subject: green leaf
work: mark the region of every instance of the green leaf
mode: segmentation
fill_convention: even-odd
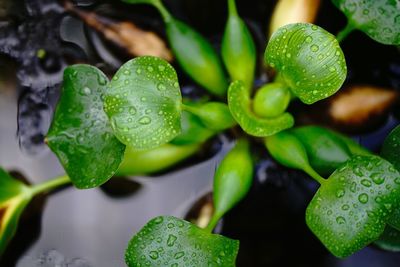
[[[15,234],[18,226],[19,219],[24,209],[32,198],[32,195],[28,187],[19,181],[10,176],[10,175],[1,168],[0,169],[0,256],[5,251],[6,247]]]
[[[318,26],[308,23],[297,23],[286,25],[280,28],[272,35],[265,52],[265,61],[272,67],[277,69],[283,80],[298,98],[306,104],[311,104],[332,95],[340,89],[346,77],[347,69],[343,53],[337,41],[333,35]]]
[[[384,141],[382,148],[381,155],[383,157],[392,163],[397,169],[398,170],[400,170],[400,125],[399,125],[389,133],[389,134]]]
[[[275,118],[260,118],[253,113],[251,109],[251,100],[249,96],[249,93],[245,86],[243,82],[239,81],[234,81],[230,86],[228,90],[228,103],[231,113],[234,118],[245,132],[251,135],[261,137],[269,136],[288,128],[292,127],[294,123],[294,120],[291,114],[285,113]]]
[[[74,65],[67,68],[64,73],[64,83],[61,97],[58,103],[53,120],[46,139],[49,147],[57,156],[75,186],[80,189],[96,187],[102,184],[112,177],[117,169],[123,158],[125,147],[114,135],[107,117],[103,110],[103,104],[102,99],[108,79],[102,72],[96,68],[88,65]]]
[[[221,131],[232,127],[237,124],[232,116],[228,107],[225,103],[217,102],[207,102],[207,103],[195,105],[184,105],[183,107],[186,111],[190,112],[198,117],[205,126],[210,129],[216,131]]]
[[[254,42],[250,33],[246,25],[240,17],[238,16],[234,0],[228,0],[229,8],[229,16],[225,27],[225,31],[223,36],[221,52],[223,60],[232,80],[239,80],[243,81],[246,87],[250,90],[253,85],[254,74],[256,65],[256,50]]]
[[[246,196],[252,184],[253,178],[253,163],[249,146],[249,142],[245,139],[240,139],[232,150],[228,152],[217,168],[214,178],[214,187],[213,192],[215,211],[207,229],[210,231],[214,228],[219,219],[228,211],[233,208],[236,204]]]
[[[325,182],[325,181],[310,165],[307,153],[305,148],[298,138],[293,134],[289,131],[283,131],[269,137],[265,138],[265,144],[271,156],[281,164],[287,167],[302,170],[308,174],[321,184]]]
[[[182,130],[180,135],[179,135],[170,142],[173,144],[180,145],[195,144],[202,143],[206,141],[214,135],[216,134],[216,132],[205,127],[198,117],[184,110],[181,117],[181,124]]]
[[[239,246],[239,241],[234,240],[215,234],[211,234],[200,228],[186,221],[170,216],[155,217],[150,221],[132,238],[126,251],[125,258],[128,267],[145,266],[221,266],[227,267],[234,266]]]
[[[329,175],[342,164],[348,160],[352,156],[346,144],[328,129],[316,126],[306,126],[293,129],[291,132],[299,139],[305,148],[311,165],[317,172],[325,175]]]
[[[181,99],[181,95],[178,82],[177,75],[172,66],[162,59],[150,56],[142,56],[129,61],[121,67],[110,82],[105,95],[104,109],[110,120],[113,129],[116,136],[121,142],[138,150],[144,150],[154,148],[170,141],[180,133]]]
[[[389,226],[386,226],[384,231],[382,235],[373,243],[382,249],[393,252],[400,252],[400,231],[397,230]]]
[[[395,168],[399,171],[400,171],[400,126],[398,126],[394,129],[393,129],[385,139],[383,145],[382,144],[381,156],[393,164]],[[400,231],[400,208],[399,208],[394,211],[394,212],[388,221],[389,224],[393,227]]]
[[[196,82],[202,86],[211,93],[224,98],[228,86],[223,67],[220,59],[216,52],[209,42],[201,35],[183,22],[175,19],[170,19],[166,24],[167,36],[172,49],[177,60],[187,74]]]
[[[332,0],[335,5],[343,12],[352,26],[362,31],[374,40],[383,44],[396,45],[400,45],[400,5],[399,1],[395,0]]]
[[[196,153],[201,148],[201,144],[197,143],[182,145],[175,145],[167,143],[156,148],[146,150],[138,151],[128,146],[125,152],[124,158],[116,174],[118,176],[125,176],[142,175],[151,174],[162,171],[180,162]]]
[[[331,252],[336,256],[341,258],[346,257],[359,250],[379,238],[383,232],[387,221],[394,209],[398,209],[400,202],[400,183],[399,174],[389,162],[377,156],[354,156],[342,166],[342,167],[334,172],[329,178],[319,189],[307,208],[306,213],[306,220],[307,224],[312,231]]]
[[[261,117],[270,118],[276,117],[284,113],[288,106],[290,102],[291,98],[291,94],[289,89],[281,83],[273,82],[263,86],[256,92],[253,103],[253,109],[255,114]]]

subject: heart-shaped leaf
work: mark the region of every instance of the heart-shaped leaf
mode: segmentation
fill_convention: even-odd
[[[10,176],[10,175],[1,168],[0,169],[0,255],[3,253],[7,245],[14,235],[16,231],[18,225],[19,219],[24,209],[31,199],[32,198],[32,194],[28,187],[19,181]]]
[[[95,187],[101,185],[113,176],[123,158],[125,147],[114,135],[107,117],[103,110],[103,105],[102,98],[108,81],[106,76],[97,68],[87,65],[74,65],[67,68],[64,73],[64,83],[61,97],[57,106],[53,120],[47,136],[47,142],[52,151],[55,153],[75,186],[82,189]]]
[[[126,262],[129,267],[144,266],[225,266],[223,267],[235,266],[235,261],[239,246],[239,242],[219,235],[209,233],[203,229],[183,220],[169,216],[155,217],[150,221],[132,238],[126,251],[125,258]]]
[[[399,45],[400,43],[400,2],[396,0],[332,0],[335,5],[344,13],[353,27],[362,31],[376,41],[384,44]]]
[[[111,121],[111,125],[117,138],[123,143],[130,146],[138,150],[144,150],[154,148],[170,141],[180,133],[181,129],[180,125],[181,107],[181,95],[176,72],[171,65],[162,59],[150,56],[142,56],[129,61],[121,67],[110,82],[105,95],[104,109],[106,113]]]
[[[377,156],[354,156],[340,168],[333,173],[317,192],[307,208],[306,213],[306,221],[311,230],[332,253],[338,257],[346,257],[357,251],[372,242],[378,239],[384,230],[387,220],[391,215],[394,209],[399,208],[400,198],[400,174],[395,169],[392,164]]]
[[[265,61],[272,67],[277,69],[282,78],[282,81],[288,85],[294,94],[303,102],[307,104],[311,104],[322,99],[329,97],[339,90],[346,77],[347,69],[343,53],[337,41],[333,35],[321,28],[315,25],[307,23],[296,23],[286,25],[280,28],[272,35],[265,52]]]
[[[274,118],[259,118],[252,112],[251,107],[251,100],[249,96],[249,93],[243,82],[239,81],[234,81],[230,86],[228,90],[228,102],[230,111],[232,115],[244,131],[251,135],[260,137],[264,137],[269,136],[288,128],[292,127],[294,123],[294,120],[291,114],[285,113]]]
[[[378,240],[373,243],[382,249],[389,251],[396,252],[400,252],[400,231],[397,230],[387,225],[383,233]]]

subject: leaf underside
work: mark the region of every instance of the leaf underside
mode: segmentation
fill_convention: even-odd
[[[108,82],[107,78],[101,71],[94,67],[87,65],[74,65],[67,68],[64,73],[64,83],[61,97],[57,106],[53,120],[47,136],[47,141],[48,145],[58,158],[75,186],[82,189],[95,187],[100,185],[107,181],[116,171],[123,158],[125,147],[114,135],[107,117],[103,110],[103,106],[102,97]]]
[[[390,45],[400,45],[400,2],[396,0],[362,0],[364,1],[356,0],[333,0],[333,2],[345,15],[348,19],[350,24],[362,31],[377,42]]]

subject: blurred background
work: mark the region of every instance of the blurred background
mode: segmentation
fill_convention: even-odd
[[[62,174],[63,170],[54,154],[45,146],[43,141],[49,127],[60,90],[64,67],[77,63],[85,63],[97,66],[110,76],[127,60],[136,56],[148,54],[160,56],[171,62],[177,70],[184,98],[197,99],[205,95],[205,91],[188,78],[177,65],[166,41],[163,21],[154,8],[142,5],[128,5],[116,0],[0,0],[0,165],[18,177],[34,184]],[[124,250],[131,237],[150,219],[158,215],[172,215],[195,221],[209,214],[213,173],[221,157],[233,144],[230,132],[218,136],[206,143],[201,151],[177,165],[149,177],[143,176],[112,180],[98,189],[80,191],[69,186],[48,196],[35,199],[24,214],[17,234],[0,262],[0,266],[97,267],[124,266]],[[254,142],[253,149],[257,162],[255,179],[249,195],[220,222],[216,231],[241,242],[237,266],[372,266],[399,266],[400,254],[382,251],[372,245],[344,260],[339,260],[330,255],[308,229],[304,220],[304,211],[318,186],[303,173],[281,167],[271,159],[263,147]],[[348,134],[373,151],[378,151],[383,139],[392,128],[399,123],[400,53],[398,48],[379,44],[359,32],[353,32],[342,44],[349,70],[348,77],[340,94],[309,107],[295,101],[290,107],[296,118],[297,124],[317,124],[327,126]],[[199,31],[219,50],[227,14],[226,0],[164,0],[165,4],[174,15]],[[262,56],[268,39],[270,21],[278,0],[237,0],[238,11],[249,27],[256,42],[259,59],[255,87],[269,81],[273,74],[263,66]],[[347,24],[344,15],[327,0],[293,1],[294,14],[287,11],[288,16],[303,16],[335,35]]]

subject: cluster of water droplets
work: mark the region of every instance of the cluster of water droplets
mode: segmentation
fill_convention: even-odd
[[[357,156],[347,162],[343,167],[336,171],[320,189],[317,193],[307,210],[307,223],[313,231],[335,255],[346,256],[358,250],[378,238],[384,230],[387,221],[393,210],[399,206],[400,202],[400,197],[398,193],[400,189],[400,175],[390,163],[378,157],[374,156],[365,157]]]
[[[170,140],[179,133],[181,95],[176,73],[174,69],[166,62],[160,59],[152,57],[139,57],[124,64],[115,75],[109,85],[107,90],[104,104],[104,108],[110,119],[114,130],[119,138],[123,143],[132,145],[137,148],[147,148],[157,146]]]
[[[158,217],[152,220],[131,240],[126,255],[126,261],[129,266],[229,266],[233,266],[238,245],[236,241],[230,240],[221,236],[212,235],[194,225],[182,220],[172,217]]]
[[[347,71],[346,64],[343,53],[335,37],[316,25],[301,23],[296,24],[290,24],[279,29],[272,37],[266,51],[266,60],[269,65],[277,69],[283,76],[286,83],[290,86],[292,90],[303,102],[310,103],[326,98],[335,93],[340,87],[344,81]]]
[[[400,22],[399,3],[395,1],[378,1],[372,0],[364,1],[352,0],[340,1],[336,0],[336,5],[343,11],[354,26],[358,28],[377,41],[388,44],[400,44]]]

